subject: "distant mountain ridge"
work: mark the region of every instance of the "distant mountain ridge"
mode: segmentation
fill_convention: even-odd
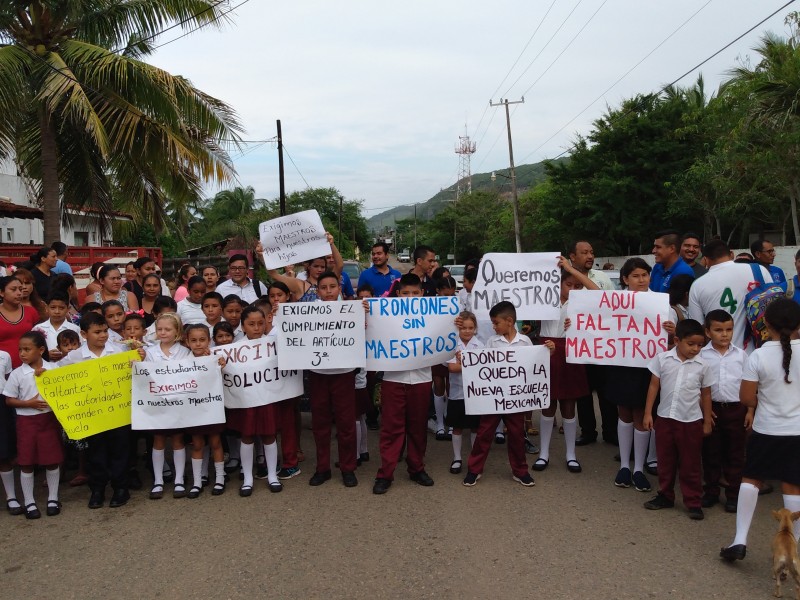
[[[414,218],[414,205],[403,205],[385,211],[373,216],[367,220],[367,227],[369,231],[377,232],[387,227],[393,227],[397,220]],[[455,196],[456,182],[423,202],[418,203],[416,207],[418,220],[429,220],[441,211]],[[472,191],[489,190],[497,190],[505,193],[510,192],[509,168],[495,169],[497,174],[496,181],[491,181],[491,172],[472,174]],[[519,194],[545,180],[544,162],[538,163],[520,165],[516,166],[516,175]],[[556,162],[569,159],[563,158]]]

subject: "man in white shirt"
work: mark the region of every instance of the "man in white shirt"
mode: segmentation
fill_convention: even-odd
[[[734,319],[733,342],[749,354],[755,349],[749,335],[749,326],[745,312],[744,301],[751,286],[756,284],[751,265],[734,263],[729,247],[720,240],[713,240],[704,246],[703,253],[708,269],[708,273],[694,282],[689,293],[689,318],[703,323],[707,314],[713,310],[722,309],[729,313]],[[765,282],[769,283],[773,281],[769,272],[764,267],[756,266],[760,269]]]
[[[224,297],[231,294],[236,295],[248,304],[253,302],[267,293],[267,287],[256,279],[251,280],[248,276],[249,263],[246,255],[242,254],[234,254],[229,258],[228,279],[218,285],[216,291]]]

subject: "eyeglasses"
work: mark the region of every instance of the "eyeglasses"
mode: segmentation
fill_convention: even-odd
[[[247,267],[245,266],[230,266],[229,269],[231,271],[243,271],[247,269]]]

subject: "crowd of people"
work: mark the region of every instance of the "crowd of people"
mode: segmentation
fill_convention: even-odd
[[[606,272],[596,269],[591,243],[578,239],[558,261],[561,276],[560,319],[521,323],[511,302],[498,302],[486,317],[474,308],[472,291],[479,274],[479,258],[466,262],[462,290],[427,245],[415,248],[410,270],[404,275],[389,265],[389,248],[381,242],[371,247],[371,266],[362,272],[355,291],[342,271],[343,261],[330,235],[331,255],[306,262],[303,272],[270,270],[268,285],[253,277],[247,255],[231,255],[224,281],[214,266],[181,266],[172,297],[152,259],[144,256],[120,269],[114,265],[96,265],[81,307],[63,243],[44,248],[0,282],[0,365],[6,378],[0,410],[0,471],[8,513],[34,519],[42,516],[33,493],[35,468],[45,470],[47,488],[46,515],[60,514],[59,488],[64,463],[78,467],[68,485],[89,485],[89,508],[102,508],[111,487],[110,507],[122,507],[143,484],[138,468],[143,463],[152,476],[149,499],[162,499],[168,482],[174,498],[198,498],[208,486],[212,495],[223,495],[231,478],[240,477],[239,496],[250,497],[257,478],[266,480],[269,492],[282,492],[285,481],[301,475],[300,398],[252,408],[226,410],[226,423],[176,431],[135,431],[123,426],[77,441],[68,441],[52,411],[36,390],[36,379],[43,371],[136,348],[142,360],[164,362],[209,355],[214,346],[274,336],[272,322],[280,303],[457,294],[461,312],[455,322],[459,337],[456,354],[445,365],[373,374],[362,369],[313,370],[305,374],[316,453],[310,486],[324,485],[337,467],[344,486],[358,486],[357,469],[370,461],[367,432],[379,429],[380,464],[371,487],[374,494],[385,494],[394,482],[396,467],[404,455],[410,480],[422,486],[435,485],[424,465],[429,429],[439,441],[451,441],[453,454],[449,469],[466,487],[478,484],[493,444],[506,444],[513,481],[527,487],[535,485],[532,473],[550,469],[553,431],[563,432],[566,450],[563,465],[571,474],[583,471],[576,449],[602,440],[619,446],[619,464],[613,484],[646,493],[654,489],[647,475],[657,476],[656,495],[643,504],[650,511],[674,507],[676,478],[689,517],[698,520],[724,495],[723,510],[736,514],[736,538],[720,551],[724,560],[744,559],[748,532],[759,495],[770,492],[768,481],[780,481],[786,508],[800,511],[800,358],[797,354],[800,305],[793,297],[798,281],[774,266],[775,247],[763,239],[753,244],[752,255],[734,257],[724,242],[715,239],[703,245],[697,235],[668,231],[658,235],[653,245],[654,268],[641,258],[631,258],[620,268],[620,284],[625,291],[669,294],[669,348],[643,367],[567,363],[565,338],[572,324],[566,314],[571,290],[615,290]],[[473,415],[466,413],[460,358],[465,350],[544,344],[550,351],[550,404],[534,423],[532,413]],[[784,284],[785,297],[774,299],[764,313],[767,341],[752,338],[744,304],[755,281]],[[334,425],[339,459],[332,465],[330,442]],[[15,466],[18,470],[22,499],[16,493]],[[465,453],[465,431],[470,431],[469,452]],[[527,454],[538,455],[529,468]]]

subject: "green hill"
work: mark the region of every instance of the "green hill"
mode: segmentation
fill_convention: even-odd
[[[396,221],[414,217],[414,205],[405,205],[393,208],[373,216],[367,220],[367,230],[374,232],[378,232],[384,229],[393,227]],[[456,183],[454,183],[436,194],[426,201],[418,203],[416,207],[418,220],[428,220],[432,218],[454,199]],[[505,193],[511,191],[510,181],[501,175],[508,175],[508,167],[496,170],[498,174],[495,182],[491,181],[491,172],[472,175],[472,191],[485,190],[495,190]],[[516,172],[519,194],[541,182],[544,178],[544,162],[516,166]]]

